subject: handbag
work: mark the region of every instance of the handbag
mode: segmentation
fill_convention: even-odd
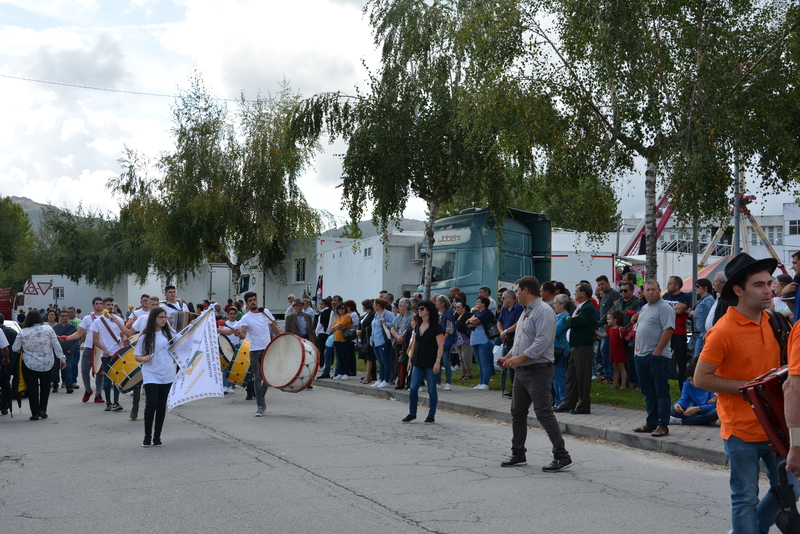
[[[500,333],[495,323],[492,324],[492,325],[488,327],[484,324],[484,328],[487,336],[490,340],[498,338],[500,335]]]
[[[342,335],[345,341],[353,341],[357,336],[357,331],[358,327],[353,325],[352,326],[342,329]]]
[[[331,334],[327,336],[325,344],[326,347],[331,348],[334,346],[334,336],[335,335]]]

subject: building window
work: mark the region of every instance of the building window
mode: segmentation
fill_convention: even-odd
[[[775,243],[774,238],[774,228],[776,228],[771,226],[767,228],[767,237],[770,244],[774,244]]]
[[[783,227],[781,226],[777,226],[776,229],[776,239],[775,244],[778,245],[783,245]]]
[[[753,228],[751,228],[751,243],[750,241],[751,246],[757,246],[758,244],[758,236],[756,230]]]
[[[370,247],[368,247],[364,249],[364,258],[371,258],[372,256],[372,248]]]
[[[296,283],[305,282],[306,276],[306,258],[295,259],[295,277],[294,282]]]
[[[54,299],[63,300],[64,298],[64,288],[62,287],[53,287],[52,290]]]
[[[789,235],[800,235],[800,220],[790,220],[789,223]]]
[[[249,291],[250,287],[250,275],[242,275],[239,280],[239,293],[243,293]]]

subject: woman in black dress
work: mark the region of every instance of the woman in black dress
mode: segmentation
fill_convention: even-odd
[[[434,376],[440,369],[444,346],[444,332],[441,326],[436,306],[429,299],[420,303],[418,313],[422,323],[414,329],[414,333],[409,350],[409,364],[413,366],[409,394],[409,414],[401,421],[406,422],[413,421],[416,417],[419,387],[424,377],[428,386],[429,400],[429,413],[424,422],[432,424],[435,420],[435,415],[438,398]]]

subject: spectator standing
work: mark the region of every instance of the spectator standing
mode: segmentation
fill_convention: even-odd
[[[369,341],[375,353],[379,366],[378,380],[371,386],[384,388],[389,387],[389,382],[391,378],[391,359],[390,355],[392,334],[390,328],[394,320],[393,314],[386,309],[392,304],[382,298],[378,298],[373,301],[373,305],[375,314],[372,323],[372,333]]]
[[[445,295],[438,295],[434,301],[439,316],[439,320],[444,333],[444,348],[440,370],[435,377],[437,388],[441,382],[441,370],[444,369],[445,373],[445,378],[444,391],[450,391],[452,384],[452,369],[450,356],[452,344],[455,334],[455,318],[451,308],[450,300]]]
[[[61,369],[66,368],[66,359],[63,354],[54,330],[49,326],[42,323],[41,314],[37,311],[31,311],[27,315],[21,329],[12,346],[12,351],[18,353],[22,350],[22,373],[27,385],[27,390],[31,415],[30,420],[46,419],[49,396],[54,354],[58,355]]]
[[[670,342],[672,353],[670,364],[670,378],[678,380],[680,389],[685,381],[687,356],[687,319],[692,306],[692,299],[690,295],[682,291],[683,281],[679,276],[672,276],[668,278],[667,291],[663,298],[674,310],[676,315],[675,324],[675,329]]]
[[[434,374],[439,373],[444,350],[444,331],[441,326],[436,307],[433,302],[427,300],[420,302],[418,314],[421,320],[419,326],[414,329],[414,336],[408,351],[412,370],[409,394],[409,413],[402,421],[406,423],[416,419],[419,389],[424,377],[428,386],[429,400],[429,411],[424,423],[434,423],[438,396]]]
[[[564,325],[564,321],[574,311],[575,305],[571,298],[563,294],[555,296],[553,303],[554,310],[557,315],[556,330],[556,336],[554,342],[554,373],[552,391],[554,408],[560,406],[564,397],[566,388],[566,372],[570,349],[567,337],[567,330]]]
[[[514,342],[514,335],[517,323],[524,310],[523,306],[517,302],[515,291],[507,290],[503,293],[502,302],[503,305],[500,310],[497,320],[497,328],[500,333],[500,338],[502,342],[502,355],[504,356],[508,354],[512,347]],[[509,372],[513,391],[513,385],[515,374],[514,368],[503,369],[503,373]],[[505,394],[508,398],[512,397],[512,390]]]
[[[62,372],[67,393],[72,394],[76,383],[77,377],[71,374],[76,367],[80,357],[79,350],[80,341],[76,339],[69,341],[59,341],[67,365]],[[59,315],[59,323],[52,327],[57,336],[68,336],[78,331],[75,325],[69,322],[69,315],[66,310],[62,310]]]
[[[564,399],[556,411],[561,412],[568,411],[573,414],[591,414],[591,387],[593,360],[593,349],[597,320],[596,310],[591,303],[592,289],[589,284],[581,284],[576,288],[575,295],[576,308],[571,316],[564,319],[564,325],[568,330],[567,337],[570,347],[570,357],[567,365],[566,380],[566,391]]]
[[[620,293],[610,285],[609,281],[606,275],[602,275],[596,278],[597,287],[603,294],[599,304],[598,317],[598,328],[604,328],[607,322],[607,316],[613,307],[621,298]],[[607,337],[602,337],[600,343],[600,350],[602,357],[602,368],[601,373],[606,382],[613,379],[614,375],[614,369],[610,360],[610,339]]]
[[[699,300],[695,308],[692,313],[693,335],[693,356],[698,358],[703,348],[707,331],[705,327],[707,317],[714,303],[713,288],[711,281],[705,278],[697,280],[695,288]]]
[[[635,428],[634,432],[649,432],[654,437],[662,437],[669,434],[669,422],[671,403],[669,388],[669,369],[671,354],[670,340],[673,334],[675,322],[675,313],[672,307],[661,298],[661,288],[656,280],[646,280],[643,293],[648,303],[642,309],[637,320],[636,353],[635,357],[640,387],[646,401],[647,417],[645,425]]]
[[[472,348],[479,367],[479,379],[480,383],[472,389],[485,390],[489,389],[489,381],[493,371],[492,350],[494,345],[489,338],[488,329],[492,326],[495,321],[495,316],[489,309],[490,301],[489,297],[479,296],[476,302],[476,311],[471,318],[467,320],[467,325],[470,329],[470,344]]]
[[[454,302],[454,307],[456,314],[456,340],[455,342],[462,374],[460,379],[465,380],[472,379],[472,368],[473,352],[470,343],[470,333],[466,323],[472,316],[471,312],[464,300],[458,297]]]

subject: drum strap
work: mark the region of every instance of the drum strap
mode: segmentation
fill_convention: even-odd
[[[176,307],[172,304],[168,302],[167,301],[166,306],[167,306],[174,310],[178,311],[182,311],[182,310]]]
[[[771,310],[766,310],[772,329],[780,348],[780,362],[781,366],[787,365],[787,345],[791,330],[792,327],[784,316]]]
[[[105,327],[108,331],[115,343],[118,344],[120,343],[118,338],[117,337],[111,329],[105,319],[106,318],[100,317],[101,321]]]

